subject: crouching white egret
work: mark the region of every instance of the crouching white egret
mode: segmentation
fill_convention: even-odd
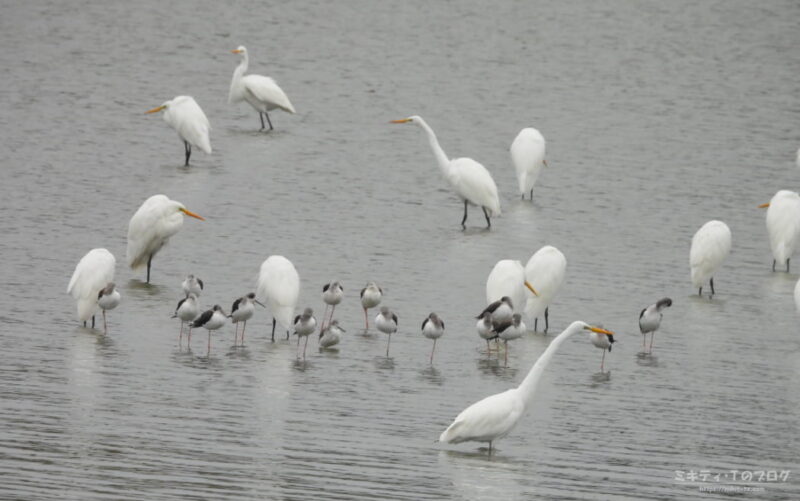
[[[99,306],[98,301],[100,293],[113,281],[114,277],[116,261],[113,255],[106,248],[97,248],[91,250],[81,258],[74,271],[67,288],[67,292],[77,301],[77,318],[86,326],[87,319],[92,318],[92,329],[96,325],[94,316]]]
[[[164,195],[160,194],[152,196],[145,201],[131,218],[129,223],[127,240],[127,261],[132,270],[147,265],[147,282],[149,284],[152,259],[168,241],[170,237],[177,233],[183,225],[183,216],[187,215],[200,220],[204,220],[204,218],[190,211],[181,203],[170,199]]]
[[[265,298],[265,302],[268,306],[273,317],[271,338],[274,343],[276,321],[285,329],[289,339],[289,329],[291,325],[300,290],[300,280],[299,275],[291,261],[282,256],[274,255],[268,257],[261,265],[257,286],[258,296]]]
[[[193,145],[207,154],[211,154],[212,150],[210,142],[210,124],[205,114],[192,96],[178,96],[165,102],[161,105],[146,112],[147,114],[159,112],[164,110],[164,119],[178,134],[185,146],[185,166],[189,166],[189,161]]]
[[[535,128],[524,128],[519,133],[514,140],[510,148],[511,159],[517,174],[519,188],[523,201],[525,193],[530,192],[531,201],[532,199],[533,188],[543,166],[548,166],[545,157],[545,151],[546,145],[545,140],[541,133]]]
[[[424,129],[428,136],[429,142],[441,170],[444,176],[464,204],[464,214],[461,224],[464,229],[467,217],[468,205],[472,204],[481,207],[487,222],[487,228],[491,227],[491,217],[501,214],[500,204],[497,187],[494,180],[488,170],[481,164],[470,158],[458,158],[450,160],[443,150],[430,126],[420,117],[415,115],[408,118],[390,121],[393,123],[415,123]]]
[[[538,319],[543,313],[545,322],[545,334],[549,328],[549,307],[563,283],[567,264],[564,254],[557,248],[548,245],[541,248],[531,256],[525,267],[525,278],[529,283],[534,284],[538,293],[532,297],[528,296],[524,311],[528,317],[534,319],[534,330],[538,330]]]
[[[768,208],[766,216],[766,223],[772,252],[774,257],[772,271],[776,270],[776,263],[784,264],[788,273],[790,268],[790,259],[794,252],[800,235],[800,195],[796,192],[785,190],[779,190],[768,203],[758,206],[762,208]]]
[[[713,220],[704,224],[695,234],[692,239],[690,254],[691,279],[694,287],[698,288],[698,295],[702,295],[702,288],[706,281],[710,282],[711,296],[715,295],[713,276],[730,252],[731,248],[731,231],[725,223],[717,220]]]
[[[533,399],[544,370],[561,344],[569,337],[584,330],[613,336],[613,332],[597,327],[591,326],[581,321],[575,321],[553,340],[535,363],[521,384],[517,387],[485,398],[469,406],[458,415],[453,422],[439,437],[439,442],[456,443],[468,441],[488,442],[490,455],[493,442],[508,435],[516,425]]]
[[[230,52],[240,55],[240,63],[234,71],[229,92],[229,103],[236,103],[245,100],[258,112],[261,120],[261,130],[265,130],[264,117],[266,115],[270,130],[274,130],[267,112],[279,108],[294,115],[295,109],[285,93],[272,78],[259,75],[244,75],[248,68],[249,62],[247,48],[240,46]]]
[[[646,352],[651,352],[655,331],[659,329],[661,321],[663,316],[662,311],[664,308],[671,307],[673,301],[669,298],[663,298],[655,303],[645,308],[640,312],[639,321],[640,331],[643,335],[643,352],[645,352],[646,333],[651,333],[651,339],[649,348]]]

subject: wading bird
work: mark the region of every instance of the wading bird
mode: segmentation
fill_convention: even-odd
[[[545,326],[544,333],[549,330],[549,307],[563,283],[567,264],[567,260],[562,252],[555,247],[547,245],[543,247],[531,256],[525,267],[525,277],[528,282],[535,284],[538,294],[528,298],[525,307],[525,312],[529,319],[534,319],[534,330],[538,330],[538,318],[544,314]]]
[[[342,336],[346,331],[339,326],[339,320],[333,319],[330,324],[325,330],[320,332],[319,343],[320,348],[326,349],[339,344]]]
[[[92,329],[95,325],[95,316],[98,306],[98,295],[114,278],[116,259],[106,248],[97,248],[91,250],[81,258],[74,271],[67,288],[67,292],[77,301],[77,312],[78,320],[82,322],[85,328],[88,319],[92,318]]]
[[[305,341],[303,353],[303,360],[305,356],[308,338],[316,329],[317,322],[313,314],[313,310],[310,308],[305,308],[303,314],[296,316],[294,320],[294,334],[298,336],[297,346],[298,352],[299,352],[300,337],[305,337]],[[297,358],[299,358],[299,353],[297,354]]]
[[[594,327],[580,321],[575,321],[551,342],[530,370],[526,377],[518,387],[485,398],[469,406],[458,415],[453,422],[439,437],[439,442],[450,443],[458,443],[468,441],[489,442],[489,454],[491,454],[493,442],[506,436],[516,425],[533,399],[542,374],[560,345],[569,337],[586,329],[596,333],[613,335],[613,332],[598,327]]]
[[[376,326],[380,332],[388,334],[388,339],[386,353],[387,358],[389,355],[389,351],[392,334],[397,331],[398,323],[398,317],[386,306],[382,306],[380,309],[380,313],[376,316],[375,321]]]
[[[514,140],[510,148],[511,159],[516,171],[518,182],[520,192],[523,200],[526,193],[530,192],[531,201],[532,199],[533,187],[540,173],[542,167],[547,165],[545,158],[545,140],[541,133],[535,128],[524,128],[519,133]]]
[[[337,280],[324,285],[322,289],[322,300],[326,303],[326,307],[323,319],[321,330],[325,328],[332,318],[336,307],[342,300],[344,291],[342,286]],[[331,308],[329,317],[328,314],[328,309]]]
[[[365,321],[365,329],[369,330],[368,315],[368,309],[372,308],[380,304],[383,295],[382,289],[373,282],[368,282],[366,287],[361,290],[360,295],[362,307],[364,311]]]
[[[503,340],[505,351],[505,358],[504,362],[507,366],[508,358],[508,341],[518,339],[526,333],[527,329],[519,313],[514,313],[511,320],[495,327],[495,331],[499,339]]]
[[[430,363],[432,364],[437,339],[441,337],[444,333],[445,327],[444,323],[437,314],[432,312],[423,322],[421,327],[423,336],[434,341],[430,357]]]
[[[800,194],[787,190],[779,190],[772,198],[770,202],[759,206],[761,208],[768,208],[766,216],[766,223],[772,252],[774,257],[772,271],[776,270],[776,263],[784,264],[788,273],[790,268],[790,259],[794,252],[800,235]]]
[[[170,237],[177,233],[183,225],[183,216],[187,215],[197,219],[204,220],[202,217],[190,211],[181,203],[170,199],[164,195],[159,194],[152,196],[145,201],[131,218],[128,226],[127,245],[127,260],[130,267],[136,269],[147,266],[147,282],[149,284],[152,259],[168,241]]]
[[[208,354],[210,354],[211,344],[211,332],[220,328],[226,323],[227,316],[219,305],[214,305],[212,309],[206,311],[190,324],[190,328],[205,327],[208,331]]]
[[[242,321],[241,344],[244,345],[244,339],[246,326],[246,322],[253,316],[255,309],[255,304],[260,304],[263,308],[265,305],[257,300],[255,294],[251,292],[233,302],[230,315],[229,316],[235,326],[235,339],[234,346],[236,346],[238,335],[238,323]]]
[[[610,352],[612,348],[612,345],[615,341],[611,332],[607,332],[589,331],[589,337],[591,342],[594,346],[603,350],[603,354],[601,360],[601,374],[604,370],[604,360],[606,351]]]
[[[479,315],[474,318],[480,319],[488,312],[491,316],[492,324],[496,329],[497,326],[510,321],[513,314],[513,304],[511,300],[508,296],[504,296],[499,300],[495,301],[487,306]]]
[[[265,298],[265,302],[268,306],[273,317],[271,338],[274,343],[276,322],[280,323],[282,327],[286,329],[287,339],[289,338],[289,328],[292,324],[292,320],[299,295],[300,287],[300,278],[293,264],[283,256],[274,255],[269,257],[262,263],[259,274],[257,291],[259,296]]]
[[[266,116],[270,130],[274,130],[267,112],[278,108],[294,115],[295,109],[284,92],[272,78],[259,75],[244,75],[248,68],[249,61],[247,49],[243,46],[238,47],[230,52],[240,55],[240,63],[234,71],[229,92],[229,103],[233,104],[245,100],[258,112],[262,125],[261,130],[265,130],[264,116]]]
[[[159,112],[164,110],[164,119],[178,134],[185,146],[185,166],[189,166],[189,161],[193,145],[207,154],[211,154],[212,150],[210,142],[210,124],[205,114],[195,100],[190,96],[178,96],[165,102],[160,106],[147,111],[147,114]]]
[[[107,334],[106,310],[111,310],[117,307],[121,300],[121,294],[117,291],[114,283],[111,282],[99,292],[97,302],[102,311],[104,326],[104,334]]]
[[[643,352],[645,352],[645,348],[646,334],[651,332],[651,338],[649,348],[646,352],[651,352],[652,350],[653,340],[655,332],[659,329],[662,318],[663,317],[662,310],[672,305],[672,300],[669,298],[663,298],[644,309],[640,312],[639,321],[640,330],[643,335]]]
[[[514,260],[502,260],[497,262],[487,278],[486,287],[486,298],[487,304],[491,304],[505,297],[509,297],[512,305],[519,310],[526,304],[527,296],[526,288],[536,295],[537,292],[530,283],[525,280],[525,271],[520,261]]]
[[[181,325],[179,337],[179,346],[182,342],[182,336],[185,322],[189,322],[188,343],[190,346],[191,338],[191,322],[198,316],[199,310],[197,302],[197,296],[193,293],[189,293],[187,297],[181,299],[177,304],[175,312],[171,318],[179,318],[181,321]]]
[[[695,234],[692,239],[690,254],[691,279],[694,287],[698,289],[698,295],[702,295],[702,288],[706,281],[710,282],[711,296],[715,295],[713,276],[730,252],[731,248],[731,231],[725,223],[717,220],[713,220],[704,224]]]
[[[492,313],[488,311],[484,311],[479,318],[476,327],[479,336],[486,341],[487,347],[487,354],[491,352],[490,341],[493,339],[497,339],[497,334],[494,330],[494,326],[492,320]]]
[[[203,291],[204,285],[203,281],[192,274],[188,274],[186,278],[182,283],[182,288],[187,298],[190,294],[194,294],[196,298],[200,296],[202,291]]]
[[[487,222],[487,228],[491,227],[491,217],[501,214],[500,203],[496,184],[488,170],[481,164],[470,158],[458,158],[450,160],[443,150],[430,126],[420,116],[412,116],[404,119],[394,120],[390,123],[415,123],[424,129],[428,136],[429,142],[443,175],[464,204],[464,214],[461,224],[464,229],[467,218],[468,205],[472,204],[481,207]]]

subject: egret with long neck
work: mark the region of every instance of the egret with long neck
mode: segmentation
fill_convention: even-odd
[[[259,75],[244,75],[248,68],[249,60],[247,49],[240,45],[237,49],[230,51],[235,54],[239,54],[241,58],[240,63],[234,71],[229,92],[229,103],[236,103],[245,100],[258,112],[261,120],[261,130],[265,129],[264,117],[266,117],[270,130],[274,130],[267,112],[276,109],[281,109],[289,113],[295,114],[295,109],[285,93],[272,78]]]

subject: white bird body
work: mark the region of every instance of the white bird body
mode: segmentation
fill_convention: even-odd
[[[518,339],[526,333],[527,329],[526,325],[521,319],[521,314],[514,314],[511,321],[496,328],[497,336],[502,340],[506,342],[512,340]]]
[[[174,316],[178,318],[183,322],[191,322],[198,316],[199,312],[197,301],[197,297],[194,293],[190,293],[188,296],[180,300],[177,306]]]
[[[328,305],[338,305],[342,301],[343,297],[343,288],[338,281],[334,281],[323,286],[323,291],[322,298],[324,302]]]
[[[246,322],[248,320],[254,315],[255,309],[255,304],[253,300],[247,296],[244,296],[232,304],[233,306],[230,316],[232,323]]]
[[[479,335],[482,339],[487,340],[487,344],[488,346],[488,341],[496,337],[497,337],[491,318],[491,313],[487,313],[480,316],[478,320],[476,326]]]
[[[280,323],[282,327],[288,330],[292,323],[295,308],[299,297],[300,287],[300,277],[291,261],[282,256],[274,255],[267,258],[261,265],[257,286],[258,296],[265,298],[267,304],[275,320]]]
[[[152,196],[145,201],[131,218],[129,223],[127,240],[127,260],[130,267],[136,269],[148,265],[148,283],[149,281],[150,261],[168,241],[170,237],[177,233],[183,225],[184,214],[203,220],[203,218],[187,210],[184,205],[161,194]]]
[[[67,292],[77,301],[77,316],[79,321],[85,322],[95,314],[98,307],[98,293],[106,287],[108,283],[113,281],[114,277],[116,261],[113,255],[107,249],[97,248],[91,250],[81,258],[74,271],[67,288]]]
[[[443,321],[435,313],[431,313],[422,323],[422,333],[424,337],[435,340],[441,337],[444,333],[445,326]]]
[[[731,231],[725,223],[717,220],[713,220],[704,224],[695,234],[692,239],[690,254],[691,279],[694,287],[701,289],[707,280],[711,280],[711,286],[713,295],[713,276],[730,252],[731,248]]]
[[[658,330],[663,316],[662,311],[663,309],[672,305],[672,300],[669,298],[664,298],[649,306],[641,311],[639,319],[640,332],[644,334]]]
[[[360,292],[360,297],[365,319],[365,329],[369,330],[368,315],[368,309],[372,308],[380,304],[382,297],[382,289],[373,282],[369,282]]]
[[[612,343],[607,335],[600,333],[593,332],[589,332],[590,341],[595,347],[606,350],[612,347]]]
[[[310,336],[316,329],[317,322],[313,314],[313,310],[307,307],[303,314],[295,317],[294,324],[295,334],[301,337]]]
[[[397,323],[396,316],[389,311],[388,314],[380,313],[376,316],[375,321],[376,326],[378,330],[382,332],[390,335],[397,331]]]
[[[519,387],[487,397],[469,406],[458,415],[453,422],[439,437],[439,442],[456,443],[468,441],[489,442],[490,452],[493,442],[508,435],[516,425],[534,396],[544,370],[561,344],[569,337],[585,329],[609,332],[576,320],[552,341],[533,366]]]
[[[227,322],[227,317],[222,309],[219,305],[215,305],[212,309],[205,312],[193,322],[191,326],[192,328],[203,327],[210,331],[217,330],[223,326]]]
[[[443,175],[461,200],[465,203],[465,211],[461,226],[464,226],[467,214],[466,203],[482,207],[488,212],[486,215],[488,226],[491,226],[490,217],[501,214],[500,203],[496,184],[488,170],[481,164],[470,158],[458,158],[450,160],[441,147],[435,134],[428,124],[420,116],[413,116],[406,119],[393,121],[393,123],[401,123],[412,122],[417,124],[425,130],[428,136],[429,142],[441,171]]]
[[[182,283],[182,288],[187,297],[191,294],[193,294],[197,297],[199,297],[204,287],[203,281],[190,273]]]
[[[528,296],[525,311],[528,318],[537,319],[544,314],[546,319],[546,332],[548,323],[547,318],[548,309],[562,285],[564,280],[567,262],[563,253],[555,247],[547,245],[541,248],[531,256],[525,267],[525,279],[535,287],[538,295]]]
[[[249,62],[248,51],[243,45],[232,52],[242,55],[240,63],[234,71],[229,92],[229,103],[233,104],[244,100],[260,113],[266,113],[275,109],[279,109],[294,114],[295,109],[285,93],[272,78],[259,75],[244,75],[248,68]]]
[[[525,270],[520,261],[505,259],[497,262],[487,278],[486,287],[486,300],[488,305],[506,296],[510,298],[516,311],[521,311],[525,304],[527,297],[527,293],[525,287]]]
[[[796,192],[785,190],[780,190],[770,200],[766,216],[766,224],[773,256],[777,263],[786,265],[788,270],[788,262],[795,251],[800,233],[800,195]]]
[[[117,307],[121,301],[121,296],[119,292],[112,282],[108,287],[100,291],[98,298],[98,306],[105,311],[111,310]]]
[[[319,342],[320,348],[329,348],[340,343],[342,335],[345,331],[338,324],[338,320],[333,320],[329,326],[320,334]]]
[[[526,193],[530,192],[532,197],[532,190],[543,166],[546,166],[545,157],[546,141],[540,132],[534,128],[524,128],[519,133],[514,140],[510,148],[511,159],[516,171],[518,182],[519,190],[523,197]]]

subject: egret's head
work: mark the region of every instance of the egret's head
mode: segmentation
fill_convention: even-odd
[[[243,56],[247,54],[247,50],[245,46],[241,46],[241,45],[236,49],[230,51],[235,54],[239,54]]]
[[[178,202],[176,202],[176,204],[175,208],[176,212],[180,212],[188,216],[199,219],[200,220],[205,221],[205,219],[201,216],[188,210],[183,205]]]
[[[401,123],[418,123],[422,120],[420,116],[416,115],[414,115],[407,118],[395,120],[393,120],[389,123],[403,124]]]
[[[770,205],[769,201],[768,203],[761,204],[757,207],[760,208],[768,208]]]
[[[164,110],[168,108],[170,101],[166,101],[161,105],[155,108],[149,110],[144,113],[146,114],[150,114],[159,112]]]

